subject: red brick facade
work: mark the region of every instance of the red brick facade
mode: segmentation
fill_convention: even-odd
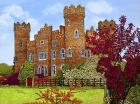
[[[34,40],[32,41],[28,40],[30,39],[30,24],[26,24],[24,23],[20,24],[18,23],[14,24],[15,40],[15,72],[19,72],[23,63],[27,60],[31,60],[34,62],[35,66],[34,66],[36,74],[42,74],[45,76],[50,76],[57,73],[58,70],[62,70],[62,68],[63,64],[67,64],[73,66],[85,61],[86,59],[87,58],[91,56],[91,54],[90,50],[86,49],[86,47],[85,36],[93,33],[93,29],[88,30],[85,34],[84,28],[85,8],[81,6],[80,5],[76,7],[72,5],[73,6],[67,7],[67,5],[64,9],[64,18],[65,26],[60,26],[60,30],[52,30],[52,26],[49,26],[45,24],[45,26],[39,30],[37,34],[34,36]]]

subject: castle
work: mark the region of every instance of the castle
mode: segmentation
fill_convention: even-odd
[[[28,22],[27,24],[24,22],[20,24],[19,22],[15,23],[14,22],[15,44],[15,52],[14,65],[14,69],[15,73],[20,71],[22,64],[27,60],[31,60],[34,62],[34,66],[35,74],[41,74],[44,76],[51,76],[55,75],[58,71],[63,69],[63,65],[66,64],[71,65],[69,66],[74,66],[78,64],[83,62],[92,55],[91,50],[86,47],[86,35],[91,36],[89,35],[93,35],[95,31],[94,32],[93,28],[90,29],[85,32],[84,23],[85,13],[85,9],[84,7],[80,5],[76,6],[70,5],[72,6],[65,6],[64,11],[64,22],[65,26],[60,25],[59,30],[52,30],[52,26],[48,26],[46,23],[43,28],[40,29],[36,35],[34,35],[34,40],[30,42],[30,25]]]

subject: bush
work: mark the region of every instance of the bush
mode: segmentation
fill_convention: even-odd
[[[99,60],[99,56],[95,55],[94,56],[88,59],[87,60],[85,63],[82,63],[73,68],[69,68],[69,67],[63,71],[63,75],[65,79],[95,79],[93,78],[99,79],[104,77],[99,73],[96,71],[96,68]]]
[[[14,73],[16,74],[13,74],[7,78],[7,80],[2,84],[15,85],[19,85],[18,73]]]

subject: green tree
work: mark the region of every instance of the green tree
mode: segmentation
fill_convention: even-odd
[[[19,74],[19,80],[23,81],[24,80],[29,77],[33,77],[34,75],[34,69],[33,62],[31,61],[25,61],[25,62],[22,66],[21,70]]]
[[[125,102],[129,102],[131,104],[140,104],[140,86],[137,85],[135,86],[130,89],[125,101]]]
[[[0,75],[11,75],[13,73],[12,66],[10,66],[4,63],[1,63],[0,66]]]

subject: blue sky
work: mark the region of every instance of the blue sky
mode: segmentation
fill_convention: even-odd
[[[127,16],[128,20],[129,21],[133,23],[136,27],[140,27],[140,10],[139,3],[140,5],[140,0],[0,0],[0,63],[6,63],[11,65],[13,64],[14,50],[14,39],[13,24],[18,21],[21,22],[25,21],[31,23],[31,39],[33,39],[34,34],[36,34],[39,29],[46,23],[53,26],[53,29],[58,29],[59,25],[64,24],[63,14],[63,10],[64,6],[73,4],[76,5],[80,4],[84,6],[85,6],[86,11],[85,24],[85,29],[89,29],[92,25],[95,29],[97,26],[98,21],[101,20],[107,19],[109,20],[113,19],[117,21],[118,23],[118,18],[122,15],[123,15]]]

